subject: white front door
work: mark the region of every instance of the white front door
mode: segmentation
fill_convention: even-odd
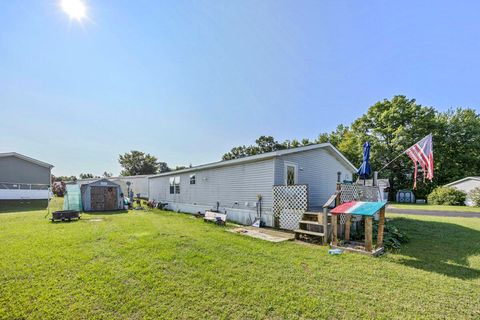
[[[285,185],[294,185],[298,183],[298,168],[297,164],[289,162],[285,162],[284,165],[284,181]]]

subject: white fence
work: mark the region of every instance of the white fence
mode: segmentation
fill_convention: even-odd
[[[48,199],[49,195],[49,185],[43,184],[34,184],[16,183],[12,183],[0,182],[0,200],[15,200],[32,199],[30,200],[39,199]]]

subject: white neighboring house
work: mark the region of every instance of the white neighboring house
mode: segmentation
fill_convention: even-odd
[[[467,192],[467,198],[465,202],[466,206],[473,206],[473,202],[472,201],[468,196],[469,192],[475,188],[480,187],[480,176],[470,176],[450,183],[445,185],[447,187],[452,187],[465,192],[466,194]]]
[[[228,213],[228,219],[242,224],[250,224],[257,214],[258,195],[262,197],[261,203],[262,221],[268,226],[274,226],[273,207],[273,185],[308,185],[308,209],[321,208],[324,204],[335,191],[337,181],[352,180],[352,175],[357,170],[331,143],[324,143],[289,149],[276,151],[237,159],[212,163],[155,175],[149,178],[149,199],[168,204],[168,209],[190,213],[203,212],[207,210],[216,209]]]
[[[132,189],[135,195],[140,194],[142,198],[148,198],[148,178],[153,175],[138,175],[134,176],[125,176],[111,177],[105,178],[120,185],[122,192],[126,195],[128,189],[127,182],[130,182],[130,189]],[[87,184],[103,179],[101,178],[89,178],[87,179],[79,179],[76,183],[80,185]]]
[[[0,200],[44,199],[48,199],[51,179],[51,171],[53,165],[13,152],[0,153]]]

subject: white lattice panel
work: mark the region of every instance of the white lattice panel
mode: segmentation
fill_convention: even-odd
[[[343,225],[346,223],[346,214],[342,213],[344,214],[339,214],[339,222],[342,226]]]
[[[305,211],[303,210],[299,210],[283,209],[279,217],[279,227],[282,229],[291,230],[298,229],[299,227],[299,222],[302,218]]]
[[[378,187],[366,186],[355,184],[341,184],[340,202],[343,203],[355,200],[359,201],[363,201],[370,202],[379,201],[380,197],[380,192]]]
[[[292,230],[298,228],[298,223],[302,218],[304,213],[308,207],[308,190],[307,185],[292,185],[288,186],[273,186],[273,211],[274,215],[278,220],[280,228]]]

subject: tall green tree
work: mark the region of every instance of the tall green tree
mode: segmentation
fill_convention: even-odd
[[[395,96],[390,100],[386,99],[375,104],[369,108],[366,114],[362,116],[351,125],[352,131],[351,139],[356,140],[353,142],[358,148],[366,141],[370,141],[372,146],[371,151],[371,163],[373,170],[380,170],[380,175],[389,178],[393,195],[399,187],[406,185],[407,181],[411,180],[412,166],[412,161],[405,156],[394,159],[409,147],[430,133],[436,133],[438,128],[435,109],[431,107],[426,107],[416,103],[416,99],[409,99],[404,96]],[[360,151],[355,160],[357,164],[361,162],[362,153]],[[340,151],[344,148],[340,145]]]
[[[254,142],[256,142],[256,146],[258,150],[258,153],[263,153],[270,152],[278,150],[285,149],[285,146],[281,144],[277,141],[271,136],[261,136]]]
[[[159,162],[156,157],[146,153],[134,150],[119,156],[119,162],[123,169],[121,173],[122,176],[128,176],[150,174],[154,174],[160,172],[165,172],[170,170],[165,162]]]
[[[222,156],[222,160],[230,160],[263,153],[270,152],[287,148],[286,144],[282,144],[277,141],[271,136],[261,136],[255,141],[256,145],[245,146],[245,145],[234,147],[228,152]]]
[[[113,176],[114,175],[110,172],[104,171],[103,175],[101,175],[105,178],[109,178]]]
[[[362,161],[362,146],[364,142],[370,141],[372,145],[371,152],[371,160],[372,170],[378,170],[380,178],[388,178],[392,186],[392,198],[398,189],[406,188],[411,189],[413,185],[413,162],[405,155],[400,154],[429,133],[433,135],[435,167],[435,174],[432,182],[428,181],[424,183],[422,174],[419,174],[416,193],[417,197],[424,197],[435,187],[467,176],[480,174],[480,116],[472,109],[456,109],[441,113],[431,107],[427,107],[417,104],[414,99],[409,99],[404,96],[395,96],[390,100],[385,100],[378,102],[369,108],[366,114],[357,119],[350,127],[341,125],[333,132],[320,134],[316,142],[330,142],[338,148],[354,165],[359,166]],[[387,168],[381,169],[388,164]]]
[[[63,181],[76,181],[77,179],[77,177],[75,176],[53,176],[52,174],[52,182],[54,181],[58,182]]]
[[[440,185],[468,176],[480,175],[480,115],[473,109],[466,109],[458,108],[454,110],[449,110],[438,115],[438,123],[439,129],[434,143],[434,154],[436,165],[435,181]]]

